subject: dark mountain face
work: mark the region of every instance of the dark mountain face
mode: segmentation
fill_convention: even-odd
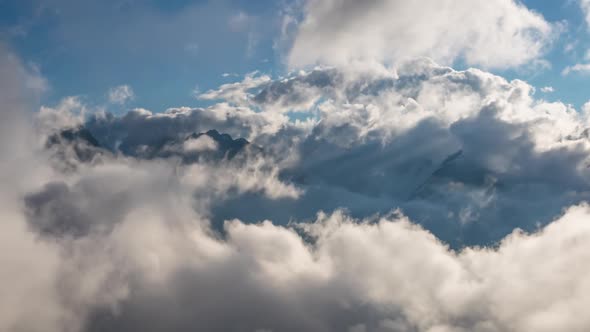
[[[250,144],[246,139],[242,138],[234,139],[228,134],[222,134],[215,130],[210,130],[205,133],[193,134],[186,138],[184,142],[201,139],[205,136],[209,137],[216,143],[217,147],[217,154],[222,155],[229,159],[233,158]]]
[[[49,137],[47,144],[50,145],[57,144],[61,141],[66,141],[72,143],[77,141],[80,142],[84,142],[90,146],[96,147],[100,147],[100,144],[88,130],[83,127],[78,128],[74,128],[66,129],[60,132]]]
[[[98,161],[102,155],[109,154],[109,151],[103,149],[97,139],[84,127],[65,129],[48,137],[45,147],[53,152],[52,161],[55,167],[63,171],[72,171],[76,169],[78,163],[90,163]]]
[[[142,159],[173,158],[179,158],[186,164],[191,164],[200,161],[212,161],[231,160],[243,152],[250,149],[250,143],[244,138],[233,139],[230,135],[220,133],[215,130],[210,130],[204,133],[194,133],[182,138],[166,138],[162,139],[156,144],[150,145],[146,144],[132,145],[125,142],[121,144],[121,152],[126,155]]]
[[[141,159],[174,158],[180,158],[186,165],[200,161],[210,161],[231,160],[246,150],[251,150],[251,144],[244,138],[233,139],[229,134],[220,133],[216,130],[210,130],[204,133],[194,133],[183,138],[164,138],[156,142],[127,141],[123,139],[116,147],[103,146],[100,142],[100,137],[96,138],[86,127],[65,129],[52,135],[47,139],[46,148],[54,151],[54,159],[63,164],[60,168],[69,169],[73,168],[76,162],[85,163],[96,161],[97,157],[107,154],[120,154]]]

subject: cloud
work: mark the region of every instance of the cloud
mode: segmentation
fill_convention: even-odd
[[[590,63],[579,63],[574,65],[566,67],[562,72],[562,76],[566,76],[572,73],[577,73],[586,74],[590,69]],[[590,29],[590,0],[578,0],[577,2],[579,5],[585,18],[586,28]],[[584,60],[590,60],[590,52],[588,50],[584,56]],[[572,48],[573,50],[573,45]]]
[[[221,86],[216,90],[211,90],[201,94],[198,97],[203,100],[224,100],[236,104],[241,105],[249,99],[249,90],[260,87],[271,80],[269,76],[265,75],[260,75],[256,72],[247,75],[246,77],[242,82],[225,84]]]
[[[448,64],[460,58],[471,65],[477,65],[489,68],[502,68],[520,66],[540,57],[558,29],[538,14],[528,9],[522,3],[508,0],[490,2],[482,1],[431,1],[412,4],[404,1],[370,1],[361,4],[346,0],[308,1],[304,9],[304,19],[299,25],[289,57],[289,64],[294,67],[319,63],[341,65],[356,61],[394,62],[417,56],[427,56]],[[450,28],[448,22],[462,22],[460,24]],[[492,49],[486,46],[492,44],[496,46]]]
[[[552,87],[550,86],[546,86],[541,88],[541,92],[546,93],[552,93],[556,90]]]
[[[127,275],[130,289],[115,311],[99,308],[89,315],[87,331],[157,331],[164,327],[171,327],[177,331],[206,330],[283,330],[346,331],[361,326],[370,331],[458,331],[583,330],[589,323],[581,314],[587,306],[587,283],[579,276],[585,273],[583,261],[587,259],[588,207],[582,206],[570,210],[559,220],[537,234],[527,235],[516,231],[495,249],[467,249],[459,253],[451,251],[427,232],[400,216],[364,221],[353,220],[340,213],[319,216],[315,223],[302,225],[299,230],[275,226],[269,222],[253,225],[232,221],[225,224],[226,240],[218,240],[190,227],[180,233],[167,219],[171,217],[144,211],[134,213],[111,237],[95,240],[108,245],[112,261],[123,259],[135,263],[118,272]],[[552,272],[574,270],[576,275]],[[304,232],[307,241],[297,233]],[[537,289],[548,289],[540,294]]]
[[[35,106],[35,101],[39,91],[26,82],[32,78],[36,81],[44,79],[37,76],[39,72],[31,72],[4,44],[0,43],[0,180],[3,184],[0,188],[0,249],[0,278],[5,281],[5,290],[0,300],[0,330],[12,331],[23,330],[31,331],[54,330],[60,320],[67,324],[57,294],[57,290],[53,288],[55,272],[59,269],[59,253],[57,249],[48,244],[39,243],[33,234],[29,232],[26,226],[26,219],[21,210],[22,203],[20,195],[34,187],[39,180],[48,178],[47,169],[42,167],[43,163],[33,149],[36,139],[33,126],[29,123],[28,115]],[[30,319],[30,310],[37,312],[35,319]]]
[[[178,158],[189,164],[198,159],[183,149],[187,138],[213,129],[250,141],[253,148],[238,161],[248,163],[262,156],[267,165],[276,165],[278,178],[301,189],[298,199],[268,199],[255,194],[229,195],[226,200],[214,201],[210,208],[213,222],[219,225],[226,219],[238,218],[247,222],[270,219],[279,224],[312,218],[320,210],[332,211],[345,207],[358,218],[400,207],[411,218],[454,247],[495,243],[518,227],[531,231],[551,221],[565,207],[587,200],[588,175],[585,166],[588,160],[586,139],[587,117],[566,105],[533,99],[533,86],[518,80],[510,81],[476,69],[457,71],[421,58],[390,71],[352,73],[329,68],[298,72],[286,78],[273,80],[268,77],[247,76],[242,82],[231,83],[206,93],[210,99],[220,99],[220,103],[206,108],[180,108],[158,113],[137,109],[121,116],[106,114],[90,117],[85,126],[107,150],[135,158]],[[284,114],[297,110],[299,119],[292,119]]]
[[[207,151],[216,150],[218,147],[216,142],[209,135],[203,135],[193,139],[184,142],[183,146],[184,150],[192,152],[193,151],[199,152],[203,151]]]
[[[109,101],[114,104],[122,105],[136,98],[132,88],[127,85],[122,85],[110,89],[108,95]]]
[[[488,68],[505,68],[519,66],[539,58],[559,30],[557,26],[547,22],[541,15],[526,8],[522,3],[511,0],[491,1],[429,1],[417,3],[394,0],[379,0],[360,3],[348,0],[315,1],[311,0],[304,5],[303,20],[299,23],[288,59],[289,65],[293,67],[317,64],[348,65],[352,62],[372,61],[376,64],[397,62],[417,56],[427,56],[449,65],[459,59],[470,65],[476,65]],[[490,44],[495,45],[493,49],[488,48]]]
[[[422,57],[388,69],[351,71],[327,68],[296,72],[282,79],[253,75],[206,93],[204,98],[218,102],[206,108],[172,108],[160,114],[139,108],[117,116],[94,109],[75,98],[68,98],[54,107],[44,106],[31,123],[26,116],[28,89],[21,82],[30,74],[13,55],[1,58],[0,120],[0,217],[0,277],[9,286],[0,300],[0,330],[46,332],[243,330],[262,331],[306,330],[313,331],[585,331],[590,323],[584,314],[590,302],[587,265],[590,239],[589,175],[590,149],[588,112],[534,98],[534,87],[520,80],[511,81],[478,69],[458,71]],[[247,144],[233,159],[183,159],[181,153],[223,148],[224,144]],[[84,148],[102,152],[95,158],[78,158]],[[146,150],[175,153],[146,155]],[[56,167],[56,160],[76,167]]]
[[[566,76],[573,73],[578,73],[585,74],[590,71],[590,64],[582,63],[578,64],[574,64],[576,65],[566,67],[562,72],[562,76]]]
[[[590,1],[586,0],[579,0],[579,4],[585,16],[585,20],[587,25],[590,26]]]

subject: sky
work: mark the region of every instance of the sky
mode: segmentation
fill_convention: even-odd
[[[273,45],[281,24],[276,17],[282,5],[275,1],[122,1],[3,1],[0,20],[3,36],[25,60],[39,67],[51,82],[51,89],[46,97],[48,102],[55,102],[65,96],[80,95],[95,103],[103,103],[110,87],[130,85],[137,95],[136,104],[155,111],[162,111],[178,103],[188,106],[198,104],[194,97],[194,89],[209,89],[231,80],[232,76],[224,78],[222,74],[241,75],[257,70],[272,73],[283,71]]]
[[[281,16],[286,15],[286,8],[297,5],[295,1],[243,1],[233,0],[211,1],[191,1],[185,0],[155,1],[111,0],[107,1],[27,0],[23,1],[1,0],[0,18],[1,36],[26,62],[38,67],[51,83],[51,89],[43,97],[47,103],[55,103],[65,96],[83,96],[91,103],[100,104],[105,102],[110,88],[125,85],[132,87],[136,98],[128,106],[146,108],[158,113],[176,105],[193,106],[203,105],[195,97],[194,90],[205,91],[254,71],[258,71],[275,76],[285,75],[291,68],[285,65],[284,56],[285,47]],[[553,87],[553,93],[538,92],[547,100],[559,100],[579,107],[587,101],[585,84],[589,76],[582,71],[563,76],[562,72],[567,67],[584,62],[590,39],[584,14],[577,1],[526,0],[523,4],[540,14],[549,22],[560,26],[556,37],[538,58],[540,62],[516,68],[495,68],[494,72],[508,77],[526,80],[538,88]],[[468,67],[460,62],[454,62],[459,68]]]
[[[590,331],[590,267],[590,105],[585,84],[590,77],[590,1],[442,0],[312,0],[278,1],[0,0],[0,332],[310,331],[327,332],[453,332]]]

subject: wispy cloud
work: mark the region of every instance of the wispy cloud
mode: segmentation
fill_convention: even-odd
[[[563,69],[561,74],[563,75],[561,76],[566,76],[571,74],[573,73],[577,73],[586,74],[590,72],[590,63],[579,63],[581,64],[576,64],[572,66],[569,66]]]
[[[108,95],[109,102],[116,104],[122,105],[126,103],[135,99],[135,95],[133,89],[128,85],[119,85],[121,86],[114,87],[109,90]]]

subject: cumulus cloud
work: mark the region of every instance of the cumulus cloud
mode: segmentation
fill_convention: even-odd
[[[550,86],[546,86],[541,88],[541,92],[546,93],[552,93],[556,90],[552,87]]]
[[[459,59],[469,64],[492,68],[504,68],[523,65],[540,57],[560,28],[547,22],[541,15],[526,8],[521,2],[512,0],[486,1],[428,1],[414,2],[391,0],[360,2],[348,0],[332,0],[328,1],[310,0],[303,7],[303,18],[297,27],[292,48],[288,56],[288,63],[294,67],[313,64],[348,65],[356,61],[371,61],[377,64],[402,61],[409,57],[424,56],[432,57],[437,61],[449,64]]]
[[[128,85],[122,85],[110,89],[108,93],[108,97],[110,102],[114,104],[118,104],[122,105],[134,99],[135,95],[133,89]]]

